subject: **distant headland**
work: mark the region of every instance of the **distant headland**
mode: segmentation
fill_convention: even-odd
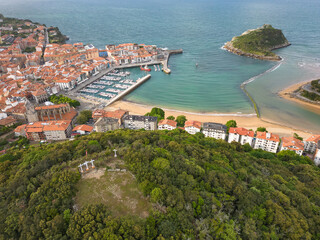
[[[233,37],[233,39],[225,44],[224,47],[228,51],[238,55],[243,56],[249,57],[262,60],[276,61],[280,61],[282,58],[271,51],[273,50],[285,47],[291,45],[284,35],[281,30],[273,28],[271,25],[266,24],[262,26],[262,27],[244,32],[241,36]]]

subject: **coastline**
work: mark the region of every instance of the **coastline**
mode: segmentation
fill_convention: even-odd
[[[299,99],[292,96],[291,94],[297,90],[304,85],[314,80],[313,78],[313,80],[309,80],[301,82],[291,85],[288,87],[278,92],[278,96],[282,98],[290,101],[301,105],[314,112],[320,114],[320,105],[313,104]]]
[[[175,117],[181,115],[185,115],[188,120],[196,120],[202,122],[214,122],[224,124],[230,120],[236,120],[239,127],[242,127],[255,130],[259,127],[266,127],[268,131],[277,134],[281,137],[286,136],[291,136],[296,133],[304,138],[309,137],[312,133],[305,129],[297,129],[289,127],[276,123],[271,120],[257,117],[256,114],[249,114],[245,115],[235,114],[211,113],[205,113],[187,112],[171,109],[162,108],[165,112],[165,116],[167,117],[171,115]],[[143,115],[150,111],[154,106],[147,105],[135,103],[123,100],[121,100],[116,102],[105,108],[107,110],[115,110],[120,108],[129,112],[134,115]]]

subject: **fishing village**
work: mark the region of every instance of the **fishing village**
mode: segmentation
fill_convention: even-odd
[[[168,119],[158,122],[157,117],[149,116],[150,109],[132,105],[126,107],[120,100],[152,77],[152,72],[172,73],[167,63],[171,55],[183,53],[182,49],[172,50],[151,45],[128,43],[116,45],[106,45],[104,49],[99,49],[91,44],[75,43],[66,45],[64,37],[60,42],[55,40],[55,36],[59,34],[58,30],[24,20],[20,20],[19,25],[14,28],[12,24],[6,23],[2,29],[6,34],[1,37],[2,44],[0,48],[1,76],[0,91],[1,109],[0,124],[14,131],[15,137],[25,137],[32,141],[57,141],[67,139],[77,135],[88,134],[94,131],[103,132],[120,128],[153,130],[160,129],[171,130],[177,128],[177,121]],[[171,119],[180,117],[181,113],[190,120],[181,128],[193,135],[205,128],[219,135],[203,134],[220,139],[227,139],[226,126],[220,123],[230,120],[231,116],[225,116],[219,120],[219,116],[213,115],[190,114],[186,112],[172,111],[165,109]],[[255,123],[251,118],[249,123],[246,118],[233,116],[243,127],[251,129],[264,125],[272,131],[289,136],[294,131],[305,137],[311,134],[301,131],[296,131],[286,126],[281,126],[255,118]],[[239,134],[249,135],[252,146],[273,152],[278,152],[279,135],[274,139],[267,137],[265,142],[259,142],[254,146],[253,138],[257,139],[252,131],[241,128]],[[15,31],[23,33],[23,37],[13,38]],[[89,121],[84,115],[86,111],[92,112],[89,117],[93,122]],[[301,143],[299,149],[299,155],[304,151]],[[230,138],[237,142],[241,140]],[[80,122],[79,118],[86,118]],[[307,141],[305,146],[309,149]],[[86,124],[78,124],[82,121]],[[134,75],[134,71],[139,74]]]

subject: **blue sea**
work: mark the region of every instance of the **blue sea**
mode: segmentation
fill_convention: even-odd
[[[130,101],[179,110],[198,112],[212,112],[230,114],[254,114],[253,106],[240,87],[243,82],[253,80],[247,85],[247,89],[257,103],[262,117],[298,128],[306,128],[312,131],[320,131],[320,114],[278,97],[277,92],[282,89],[297,82],[320,78],[320,0],[228,0],[125,0],[121,1],[101,0],[0,0],[0,12],[7,16],[33,20],[51,26],[58,26],[63,33],[69,36],[71,43],[78,42],[91,43],[100,48],[105,48],[105,44],[115,44],[129,42],[152,44],[171,49],[183,48],[184,54],[172,56],[169,63],[172,74],[168,75],[161,72],[152,72],[152,78],[125,98]],[[225,42],[247,30],[259,27],[265,24],[270,24],[282,30],[292,46],[275,51],[285,59],[278,67],[274,68],[277,63],[256,60],[234,55],[220,49]]]

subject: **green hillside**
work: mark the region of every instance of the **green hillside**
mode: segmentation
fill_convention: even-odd
[[[292,152],[282,152],[277,155],[237,144],[229,144],[223,141],[206,138],[202,134],[190,135],[179,129],[172,131],[143,131],[119,130],[102,134],[97,133],[67,142],[10,150],[0,157],[0,239],[158,239],[320,239],[320,171],[308,158],[299,156]],[[101,188],[92,182],[80,177],[77,166],[85,160],[86,150],[89,158],[96,159],[96,169],[109,168],[115,147],[118,151],[119,159],[127,170],[134,174],[135,180],[127,181],[131,189],[139,187],[135,197],[143,194],[152,206],[147,215],[139,218],[139,214],[125,213],[117,201],[116,205],[107,199],[99,201],[91,200],[75,205],[78,197],[85,198],[85,191],[94,185],[93,191],[102,196],[99,191],[106,188],[114,194],[113,189],[103,183],[104,178],[112,184],[117,183],[125,185],[123,180],[111,179],[112,175],[106,175],[99,177]]]
[[[264,26],[255,30],[249,32],[249,33],[236,37],[232,41],[232,43],[235,48],[239,49],[244,52],[253,54],[261,56],[275,56],[277,55],[270,51],[275,48],[279,48],[279,46],[285,46],[290,44],[283,34],[281,30],[273,28],[271,25],[264,25]]]

